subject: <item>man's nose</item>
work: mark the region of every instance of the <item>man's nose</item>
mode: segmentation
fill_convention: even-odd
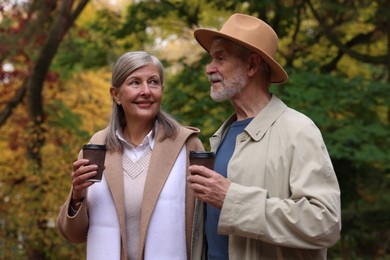
[[[206,70],[205,71],[207,75],[213,74],[213,73],[217,72],[217,68],[216,67],[213,63],[212,61],[211,63],[210,63],[206,66]]]

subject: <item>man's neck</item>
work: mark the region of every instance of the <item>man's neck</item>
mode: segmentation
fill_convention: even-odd
[[[272,94],[268,92],[268,89],[265,90],[259,86],[248,86],[242,90],[239,94],[231,99],[231,101],[234,107],[235,111],[237,115],[237,120],[243,120],[247,118],[254,117],[268,104],[272,97]]]

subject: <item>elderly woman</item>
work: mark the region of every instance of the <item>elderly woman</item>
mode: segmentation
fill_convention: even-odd
[[[57,225],[62,235],[71,242],[78,243],[87,242],[87,259],[179,259],[199,259],[201,252],[193,247],[202,240],[193,236],[193,230],[198,230],[193,217],[195,199],[185,183],[188,175],[188,154],[190,150],[204,150],[198,137],[199,129],[181,126],[160,108],[164,87],[163,82],[164,78],[163,67],[158,59],[145,52],[138,51],[126,53],[119,58],[113,68],[110,92],[113,100],[112,116],[108,126],[91,137],[90,144],[105,144],[107,149],[103,179],[98,184],[87,180],[97,174],[97,165],[89,165],[88,160],[82,158],[82,152],[73,164],[72,187],[67,199],[58,216]]]

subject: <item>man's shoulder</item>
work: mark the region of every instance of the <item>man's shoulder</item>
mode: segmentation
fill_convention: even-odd
[[[299,139],[303,137],[308,138],[308,137],[313,138],[317,138],[322,136],[320,130],[313,120],[303,113],[296,110],[292,108],[288,107],[278,120],[275,123],[274,127],[276,127],[279,133],[287,139],[291,141],[297,139]]]
[[[284,118],[285,116],[284,120],[288,120],[288,122],[291,122],[295,124],[299,123],[304,124],[313,124],[313,120],[309,117],[303,113],[293,108],[289,107],[287,107],[285,111]]]
[[[302,125],[312,124],[313,122],[308,116],[301,112],[285,104],[282,100],[275,96],[272,98],[276,101],[273,103],[278,104],[279,109],[282,111],[280,118],[279,116],[279,120],[286,123],[295,125],[298,124],[304,124]]]

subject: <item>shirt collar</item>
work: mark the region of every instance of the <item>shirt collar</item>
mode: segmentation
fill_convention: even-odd
[[[152,151],[155,143],[155,138],[156,134],[154,136],[152,135],[153,131],[152,129],[145,137],[143,141],[139,146],[144,146],[149,145],[151,149]],[[122,143],[126,144],[127,145],[132,148],[137,148],[132,144],[127,141],[124,137],[123,131],[121,128],[116,130],[116,135]],[[154,126],[155,134],[156,132],[157,134],[158,127],[156,123]]]

